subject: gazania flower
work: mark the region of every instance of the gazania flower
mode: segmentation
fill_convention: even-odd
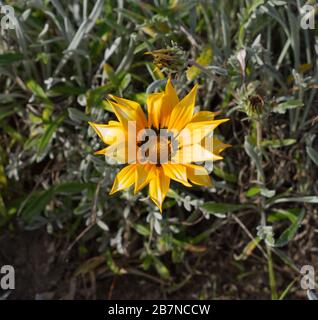
[[[222,159],[220,152],[230,145],[223,143],[212,135],[215,128],[229,119],[215,120],[215,113],[207,111],[201,111],[194,113],[197,85],[180,101],[170,79],[168,79],[164,92],[150,94],[147,99],[148,118],[144,113],[140,105],[136,102],[110,95],[113,101],[109,101],[118,121],[111,121],[107,124],[100,124],[90,123],[101,139],[108,146],[102,150],[95,152],[112,158],[126,165],[117,175],[112,188],[110,194],[134,186],[135,193],[149,184],[149,196],[162,212],[163,202],[169,189],[171,179],[189,187],[193,185],[210,186],[211,182],[208,172],[204,166],[196,164],[197,162],[212,161]]]

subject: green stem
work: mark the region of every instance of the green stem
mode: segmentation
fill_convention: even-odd
[[[272,252],[271,247],[267,244],[266,243],[267,256],[268,266],[269,284],[271,292],[271,296],[272,300],[277,300],[278,296],[277,293],[276,282],[273,264],[272,257]],[[262,132],[262,125],[261,120],[256,120],[256,143],[258,150],[261,150]],[[266,225],[266,215],[264,209],[263,211],[264,205],[264,199],[262,196],[259,202],[259,211],[261,215],[261,225],[265,227]],[[257,180],[259,184],[264,185],[265,183],[263,175],[258,170],[257,173]]]
[[[274,270],[272,259],[272,251],[270,246],[266,245],[268,260],[268,267],[269,281],[271,292],[271,296],[272,300],[277,300],[278,298],[277,290],[276,286],[276,282]]]

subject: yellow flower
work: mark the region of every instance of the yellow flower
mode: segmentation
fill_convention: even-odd
[[[205,167],[194,163],[222,159],[220,152],[229,146],[211,135],[216,127],[229,119],[214,120],[215,113],[207,111],[202,111],[194,113],[197,85],[180,101],[169,77],[164,92],[149,94],[147,101],[148,119],[145,115],[140,105],[136,102],[110,95],[112,101],[108,101],[112,107],[118,121],[111,121],[107,124],[101,124],[89,123],[108,147],[95,152],[112,158],[119,162],[127,165],[117,174],[110,195],[133,185],[135,193],[149,184],[149,196],[162,212],[162,205],[168,191],[171,179],[189,187],[193,184],[203,186],[210,186],[211,182],[208,172]]]

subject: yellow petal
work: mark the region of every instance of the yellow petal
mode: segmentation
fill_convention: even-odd
[[[223,158],[219,156],[212,153],[198,144],[193,144],[195,145],[191,145],[185,146],[178,150],[174,156],[173,157],[172,162],[175,163],[180,164],[184,164],[194,162],[210,161],[219,160]]]
[[[110,124],[98,124],[91,122],[89,122],[90,126],[92,127],[102,140],[105,144],[111,144],[115,142],[116,140],[121,139],[125,139],[125,134],[123,128],[119,122],[112,121],[112,123]]]
[[[191,120],[193,116],[193,113],[195,105],[196,94],[198,86],[196,85],[195,85],[188,95],[185,96],[172,110],[168,126],[168,129],[177,131],[181,131]]]
[[[102,149],[94,152],[95,155],[105,155],[105,154],[107,151],[108,147],[103,149]]]
[[[128,145],[126,141],[119,141],[115,143],[102,150],[96,152],[95,154],[103,154],[106,156],[111,158],[121,164],[125,164],[126,163],[130,160],[129,162],[135,162],[134,159],[129,159],[128,158]]]
[[[155,177],[155,173],[156,169],[154,165],[149,164],[143,165],[137,164],[136,169],[136,176],[135,187],[134,192],[136,193],[147,185],[148,185],[151,179]]]
[[[125,167],[116,175],[112,189],[110,193],[110,195],[111,195],[118,191],[128,188],[133,184],[134,184],[135,180],[136,164],[132,164]]]
[[[145,127],[147,123],[146,117],[139,103],[134,101],[118,97],[113,95],[109,95],[112,99],[116,101],[118,104],[135,110],[136,112],[136,122],[137,120],[140,124],[140,126]]]
[[[119,104],[123,105],[124,106],[131,107],[133,109],[138,109],[140,106],[138,102],[122,98],[116,96],[111,94],[109,94],[109,97],[114,100]]]
[[[150,197],[154,203],[158,206],[161,212],[162,212],[162,204],[164,200],[169,189],[170,182],[170,178],[164,175],[162,168],[156,168],[156,176],[150,181],[149,186],[149,193]]]
[[[195,122],[210,121],[214,120],[216,113],[208,111],[200,111],[196,113],[192,116],[191,122]]]
[[[213,153],[213,154],[218,155],[225,149],[232,146],[230,144],[226,144],[224,143],[216,137],[214,136],[212,137],[207,137],[203,140],[201,141],[201,145],[208,150]]]
[[[112,120],[111,119],[108,123],[108,125],[110,125],[117,126],[115,125],[121,126],[120,122]]]
[[[145,127],[145,125],[143,121],[142,121],[140,117],[141,117],[140,113],[134,108],[130,106],[126,105],[122,105],[108,100],[109,104],[111,105],[114,112],[116,116],[125,130],[128,131],[128,128],[129,122],[135,123],[136,124],[137,132]]]
[[[212,185],[210,177],[207,170],[204,167],[196,165],[191,164],[187,164],[189,165],[186,165],[187,171],[187,175],[189,180],[194,184],[204,186],[210,186]]]
[[[179,103],[179,100],[175,89],[172,84],[171,79],[169,76],[165,89],[165,94],[163,98],[163,103],[160,118],[160,127],[165,129],[168,125],[173,108]]]
[[[172,108],[178,104],[179,103],[179,99],[177,95],[177,93],[175,89],[172,84],[171,78],[169,77],[167,81],[166,87],[165,88],[165,92],[168,97],[169,97],[171,106]]]
[[[159,93],[153,93],[148,95],[146,105],[147,103],[148,115],[148,126],[151,127],[153,126],[154,128],[159,129],[160,122],[161,108],[163,104],[164,91]]]
[[[168,125],[171,113],[173,109],[179,102],[177,94],[171,82],[171,78],[168,78],[166,86],[164,92],[156,93],[149,94],[147,99],[148,119],[148,126],[150,127],[152,126],[157,129],[162,128],[166,128]]]
[[[179,147],[181,147],[187,145],[200,143],[203,138],[204,138],[219,126],[220,124],[225,122],[229,120],[230,119],[221,119],[219,120],[191,122],[181,131],[179,136],[177,138],[178,143]]]
[[[185,166],[184,165],[176,164],[170,164],[166,163],[168,164],[162,164],[162,167],[165,175],[178,182],[179,182],[188,187],[191,187],[191,185],[188,181],[187,176],[187,171]]]

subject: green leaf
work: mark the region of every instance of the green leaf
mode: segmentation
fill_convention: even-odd
[[[6,107],[1,107],[0,110],[0,120],[1,120],[19,111],[20,109],[21,111],[21,108],[17,106],[4,106]]]
[[[284,300],[284,299],[289,292],[290,290],[296,282],[297,280],[298,279],[294,279],[294,280],[290,282],[290,283],[286,288],[281,294],[282,295],[280,295],[278,300]]]
[[[132,98],[135,101],[142,105],[145,105],[147,100],[147,94],[145,93],[137,93],[133,95]]]
[[[50,189],[38,192],[33,193],[27,200],[23,205],[23,207],[21,211],[21,216],[26,222],[30,222],[33,218],[40,215],[44,209],[47,204],[51,201],[54,195],[54,190],[55,189],[51,188]]]
[[[91,120],[89,116],[88,116],[83,112],[77,109],[73,108],[68,108],[68,114],[70,119],[78,123],[83,122],[87,122]]]
[[[36,56],[36,59],[34,60],[41,62],[46,65],[48,64],[50,57],[47,53],[43,52],[39,52]]]
[[[206,213],[217,215],[220,214],[225,214],[229,212],[233,212],[241,209],[246,208],[246,205],[234,204],[223,203],[211,202],[207,202],[200,206],[200,209],[204,211]]]
[[[248,197],[252,197],[258,194],[260,194],[265,197],[269,198],[273,197],[276,193],[276,191],[274,190],[270,190],[264,187],[253,186],[246,192],[246,196]]]
[[[63,94],[76,95],[85,94],[87,89],[83,87],[79,87],[64,85],[54,85],[56,86],[52,87],[50,91],[54,92],[52,93]]]
[[[20,142],[24,140],[24,138],[22,134],[20,133],[19,129],[17,129],[7,123],[10,123],[6,121],[0,121],[0,128],[2,128],[6,134],[10,135],[12,141],[20,141]]]
[[[196,61],[196,63],[204,67],[209,65],[211,62],[213,58],[213,52],[212,48],[207,46],[208,47],[205,47]],[[191,66],[186,72],[187,78],[189,81],[193,81],[195,79],[200,75],[202,71],[198,68],[195,66]]]
[[[318,196],[305,196],[301,197],[295,197],[281,198],[277,198],[269,200],[266,204],[266,208],[267,207],[271,205],[279,203],[292,202],[302,202],[306,203],[317,204],[318,202]]]
[[[274,222],[280,221],[286,219],[290,220],[293,224],[297,219],[296,217],[299,213],[299,209],[290,209],[286,210],[280,209],[276,211],[269,214],[267,219],[268,221],[273,223]]]
[[[23,54],[12,52],[11,53],[1,54],[0,55],[0,66],[6,66],[15,62],[18,62],[23,60]]]
[[[75,278],[76,277],[80,275],[84,275],[91,271],[95,270],[98,267],[104,263],[105,263],[105,257],[103,256],[97,256],[92,258],[91,258],[86,261],[81,265],[77,269],[74,274]]]
[[[147,254],[142,258],[142,263],[141,265],[144,270],[148,270],[150,267],[153,261],[153,257],[151,255]]]
[[[169,279],[170,277],[170,273],[168,269],[157,257],[153,256],[153,259],[154,265],[157,271],[163,279]]]
[[[260,173],[264,181],[264,173],[262,167],[261,161],[260,150],[257,149],[257,147],[252,145],[249,138],[247,137],[245,140],[244,144],[244,148],[246,152],[255,164],[258,171]]]
[[[94,188],[94,184],[90,183],[71,182],[64,182],[66,183],[62,183],[56,187],[55,188],[55,193],[66,195],[80,193],[84,190]]]
[[[283,231],[283,232],[279,237],[278,239],[274,241],[274,244],[269,244],[275,247],[282,247],[286,245],[296,235],[298,228],[299,228],[304,217],[305,211],[303,208],[302,210],[296,209],[291,209],[287,210],[281,210],[277,212],[281,215],[280,218],[285,215],[285,217],[291,221],[291,223],[289,227]]]
[[[234,174],[226,172],[221,168],[215,165],[214,165],[213,169],[213,173],[220,178],[229,182],[233,183],[237,182],[237,178]]]
[[[276,192],[275,190],[270,190],[264,187],[262,187],[260,191],[261,191],[261,195],[268,198],[271,198],[275,196]]]
[[[144,236],[149,236],[150,234],[150,230],[148,226],[146,226],[139,224],[134,224],[133,226],[136,231],[140,234]]]
[[[97,108],[101,108],[103,107],[103,103],[102,103],[106,98],[107,93],[111,91],[112,85],[110,84],[106,84],[108,85],[101,86],[97,88],[87,91],[86,96],[87,102],[87,106],[88,110],[90,110],[95,107]]]
[[[40,85],[33,80],[29,80],[27,83],[27,87],[31,90],[34,95],[39,98],[46,102],[47,104],[52,105],[52,103],[43,89]]]
[[[318,153],[314,148],[310,147],[306,147],[306,149],[307,153],[312,161],[318,166]]]
[[[217,219],[212,226],[201,233],[197,235],[190,240],[191,244],[198,244],[202,242],[204,240],[210,237],[210,235],[216,231],[222,226],[226,223],[226,220],[221,219]]]
[[[272,111],[281,114],[285,114],[286,111],[291,109],[295,109],[296,108],[301,107],[304,105],[302,101],[297,99],[293,99],[286,101],[277,105],[277,106],[272,109]]]
[[[105,254],[106,258],[107,265],[111,271],[115,274],[121,275],[126,273],[126,270],[122,268],[119,267],[115,262],[110,251],[109,249]]]
[[[246,193],[246,196],[250,198],[260,193],[261,192],[261,188],[256,186],[253,186],[255,187],[251,187]]]
[[[297,273],[299,272],[299,268],[295,263],[282,249],[276,248],[272,248],[272,252],[274,252],[284,263],[287,266],[291,268],[291,270],[295,271]]]
[[[129,85],[131,81],[131,74],[127,73],[123,78],[121,81],[119,86],[120,90],[124,91]]]
[[[46,154],[48,147],[52,140],[54,134],[64,119],[64,114],[58,118],[55,122],[51,123],[47,126],[43,135],[40,139],[37,146],[37,158],[39,162]]]
[[[289,146],[294,144],[298,141],[294,139],[284,139],[282,140],[263,140],[261,143],[262,147],[267,147],[278,148],[286,146]]]
[[[7,184],[7,178],[5,170],[3,165],[0,162],[0,188],[3,187],[5,187]]]
[[[10,217],[7,213],[7,209],[6,207],[2,196],[0,192],[0,227],[2,227],[7,221]]]

